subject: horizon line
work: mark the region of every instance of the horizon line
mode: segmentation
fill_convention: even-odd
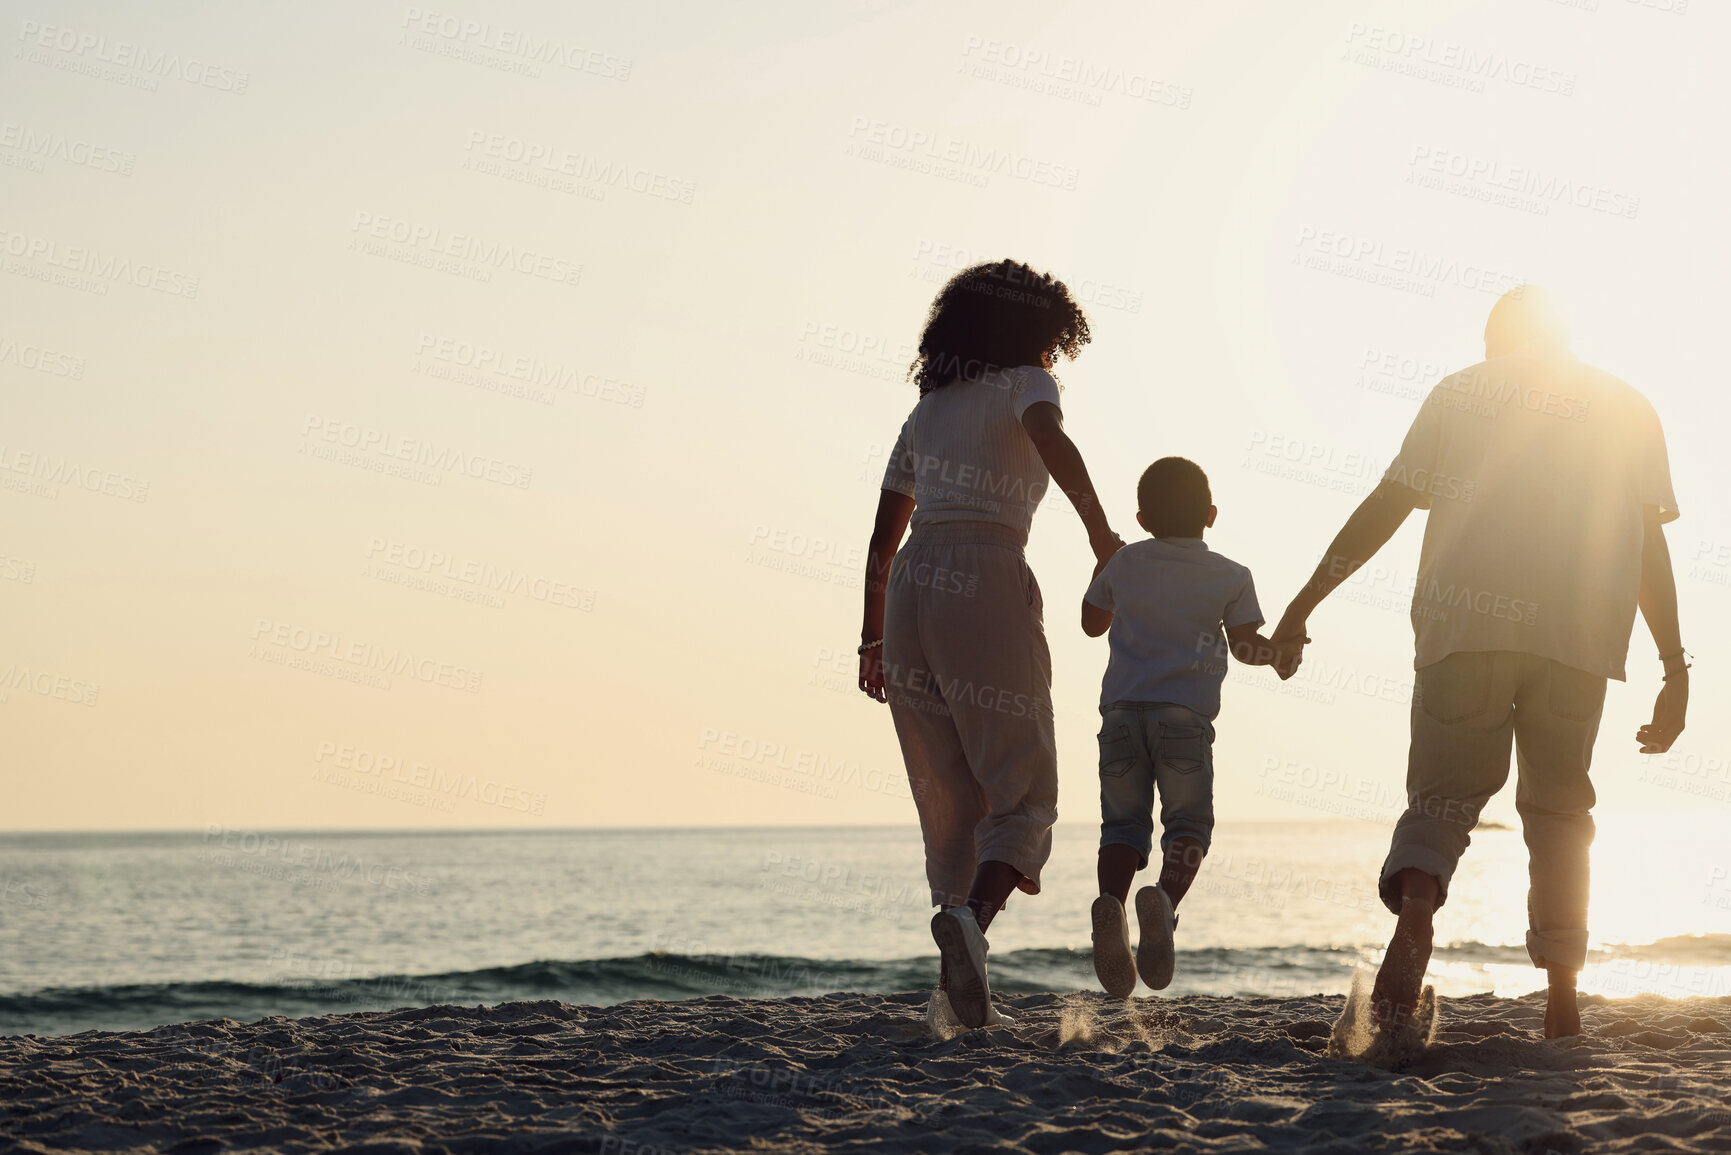
[[[606,833],[675,833],[717,831],[772,830],[897,830],[920,831],[917,821],[903,823],[758,823],[754,824],[571,826],[258,826],[229,823],[214,823],[184,827],[34,828],[0,829],[0,838],[46,835],[164,835],[203,834],[212,828],[267,833],[370,834]],[[1363,824],[1361,819],[1332,817],[1322,818],[1293,817],[1230,820],[1219,825],[1312,825]],[[1096,820],[1069,822],[1059,820],[1055,827],[1097,827]],[[1497,820],[1486,820],[1484,824],[1494,824]]]

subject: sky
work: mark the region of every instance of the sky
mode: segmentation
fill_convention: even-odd
[[[917,394],[904,375],[931,296],[961,266],[1008,255],[1059,275],[1085,304],[1096,339],[1059,369],[1065,417],[1118,530],[1132,536],[1135,477],[1155,457],[1182,453],[1207,469],[1220,513],[1209,544],[1252,569],[1266,614],[1277,615],[1396,448],[1430,385],[1481,357],[1484,316],[1503,288],[1546,283],[1572,312],[1578,353],[1645,391],[1664,420],[1682,518],[1670,526],[1686,645],[1698,656],[1689,729],[1669,756],[1640,756],[1633,738],[1660,684],[1653,643],[1638,622],[1625,685],[1612,686],[1594,766],[1601,812],[1724,812],[1731,799],[1731,725],[1718,710],[1731,585],[1731,507],[1718,474],[1729,167],[1708,136],[1727,102],[1724,9],[1683,0],[1149,4],[472,4],[126,5],[6,3],[0,89],[0,829],[448,827],[911,823],[915,817],[887,711],[854,688],[861,570],[886,451]],[[1406,611],[1421,531],[1417,519],[1313,617],[1305,667],[1291,683],[1242,666],[1228,676],[1215,756],[1220,820],[1396,816],[1404,767],[1413,642]],[[1078,519],[1056,498],[1037,515],[1028,552],[1049,612],[1063,821],[1095,821],[1097,701],[1106,648],[1075,622],[1092,563]]]

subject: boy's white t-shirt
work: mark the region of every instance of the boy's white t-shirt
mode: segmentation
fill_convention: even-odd
[[[1092,605],[1115,614],[1108,633],[1110,656],[1102,687],[1101,707],[1117,702],[1181,704],[1211,719],[1220,713],[1220,687],[1227,670],[1226,628],[1263,623],[1249,569],[1209,549],[1201,538],[1152,538],[1122,547],[1093,581],[1084,598]]]

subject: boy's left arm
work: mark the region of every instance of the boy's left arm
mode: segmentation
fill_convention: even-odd
[[[1098,602],[1113,603],[1109,579],[1103,579],[1104,572],[1111,559],[1110,555],[1096,562],[1090,584],[1082,602],[1081,613],[1081,627],[1088,637],[1098,637],[1111,627],[1115,610],[1102,607]]]
[[[1095,606],[1085,599],[1082,604],[1081,623],[1084,633],[1090,637],[1098,637],[1110,628],[1113,618],[1113,613]]]

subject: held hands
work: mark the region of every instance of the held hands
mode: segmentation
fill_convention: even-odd
[[[1273,666],[1280,680],[1284,681],[1293,677],[1302,662],[1303,646],[1311,640],[1305,636],[1294,640],[1277,641],[1271,640],[1271,644],[1274,651],[1273,659],[1269,664]]]
[[[1250,624],[1227,628],[1226,634],[1230,651],[1239,661],[1249,665],[1272,666],[1282,681],[1294,676],[1302,660],[1302,647],[1307,638],[1273,640],[1264,636]]]
[[[1277,626],[1269,641],[1275,652],[1271,663],[1282,681],[1290,679],[1296,672],[1302,661],[1302,648],[1312,640],[1307,635],[1307,622],[1302,618],[1295,618],[1290,609]]]
[[[1090,544],[1096,558],[1096,564],[1093,571],[1093,576],[1097,577],[1117,551],[1125,546],[1123,539],[1114,532],[1109,531],[1107,536],[1091,540]]]
[[[1642,753],[1663,753],[1669,750],[1684,728],[1689,689],[1688,674],[1686,670],[1669,675],[1663,683],[1655,703],[1652,721],[1638,729],[1636,737]]]
[[[1308,638],[1288,640],[1263,639],[1259,637],[1251,664],[1272,666],[1282,682],[1290,679],[1302,663],[1302,649]]]

